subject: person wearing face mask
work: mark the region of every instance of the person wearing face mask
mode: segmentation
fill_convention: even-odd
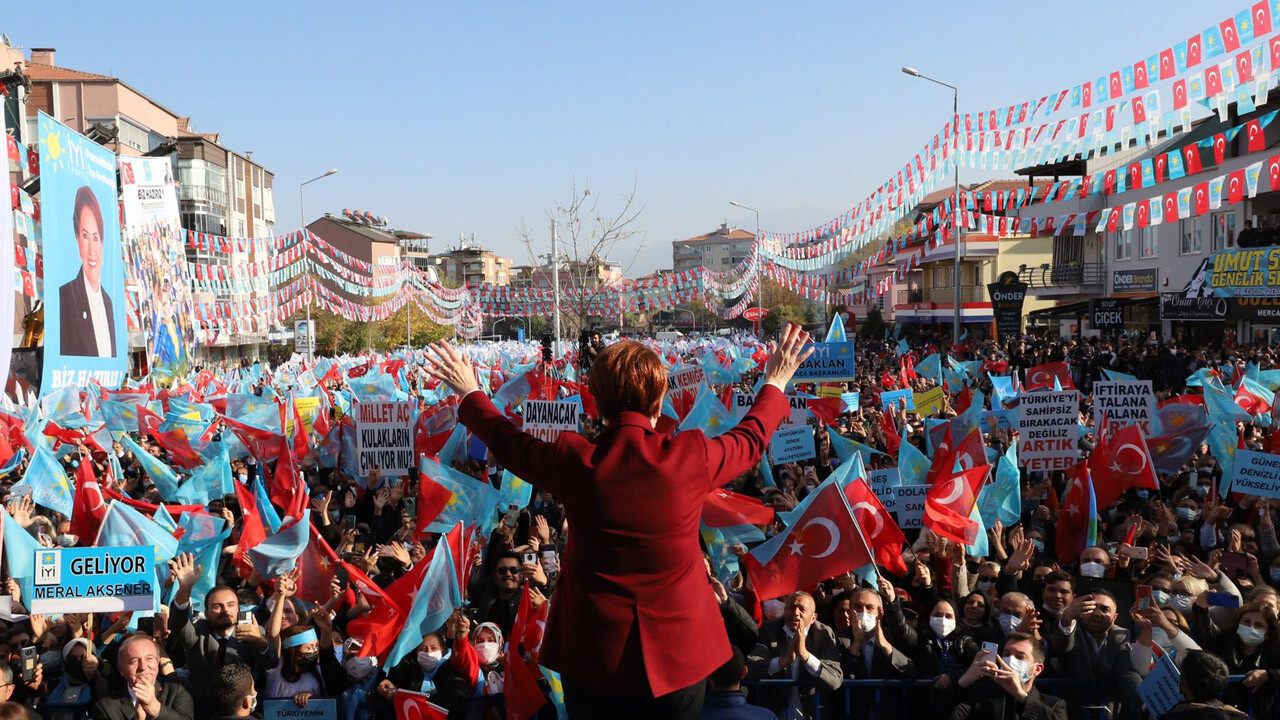
[[[1040,693],[1035,686],[1035,679],[1043,672],[1045,653],[1040,643],[1030,635],[1015,633],[1004,640],[1001,657],[996,657],[985,651],[978,652],[973,661],[957,681],[961,699],[949,716],[949,720],[1067,720],[1067,703],[1062,699]]]
[[[297,706],[305,708],[310,697],[325,694],[325,685],[319,670],[321,640],[314,628],[303,625],[295,625],[281,634],[280,666],[268,671],[265,695],[268,699],[292,698]],[[329,646],[332,655],[332,645],[330,641]]]
[[[840,661],[845,677],[849,679],[904,679],[914,677],[915,670],[913,661],[893,645],[886,635],[884,601],[882,594],[868,588],[853,591],[848,611],[849,629],[836,640],[840,648]],[[916,631],[911,631],[913,644],[915,640]],[[888,584],[887,580],[880,578],[883,583]]]
[[[1206,646],[1223,660],[1231,675],[1244,675],[1244,680],[1229,687],[1224,698],[1225,702],[1243,708],[1251,708],[1255,718],[1274,717],[1277,707],[1277,696],[1280,692],[1280,624],[1267,607],[1259,603],[1249,603],[1238,609],[1234,623],[1215,635],[1206,639]]]
[[[759,699],[760,704],[773,710],[779,717],[810,718],[814,716],[815,705],[822,704],[822,715],[827,716],[832,706],[831,693],[840,687],[842,680],[839,650],[832,630],[816,619],[816,605],[813,597],[805,592],[795,592],[786,599],[782,618],[761,624],[758,642],[747,658],[748,682],[764,679],[791,679],[797,682],[788,690],[768,692],[762,689]]]
[[[213,684],[211,698],[216,706],[213,712],[213,720],[236,720],[249,717],[257,710],[258,700],[251,668],[244,664],[234,663],[221,667]]]
[[[973,661],[979,647],[972,637],[958,629],[957,613],[954,605],[948,599],[939,599],[930,612],[927,629],[921,630],[919,643],[914,658],[918,677],[934,679],[933,692],[929,705],[931,713],[946,714],[954,707],[956,682]]]
[[[389,703],[393,701],[397,688],[429,694],[431,702],[445,708],[449,713],[449,717],[455,720],[466,717],[467,698],[473,696],[475,668],[459,667],[459,657],[445,647],[445,639],[439,632],[425,635],[416,652],[408,655],[388,673],[388,677],[378,682],[377,693]],[[469,628],[469,620],[463,614],[457,631],[464,634]]]
[[[1103,578],[1108,576],[1111,563],[1111,556],[1105,549],[1098,547],[1089,547],[1082,552],[1078,569],[1079,576],[1083,578]]]
[[[999,612],[997,620],[998,629],[1004,637],[1020,632],[1027,632],[1039,638],[1040,619],[1030,598],[1020,592],[1007,592],[1001,598],[998,606]]]
[[[341,666],[346,675],[348,688],[339,695],[339,715],[346,720],[365,720],[369,713],[379,675],[375,657],[358,657],[362,644],[358,638],[349,638],[343,642]]]
[[[1125,703],[1136,709],[1137,689],[1141,681],[1132,665],[1129,631],[1116,625],[1117,609],[1115,597],[1107,590],[1097,589],[1090,594],[1076,596],[1058,621],[1059,629],[1048,636],[1048,655],[1060,659],[1062,671],[1066,676],[1084,680],[1083,685],[1065,694],[1069,702],[1087,704],[1104,697],[1115,715]]]
[[[1135,670],[1139,676],[1145,678],[1150,672],[1153,660],[1153,647],[1158,646],[1165,653],[1174,658],[1174,662],[1179,664],[1189,651],[1201,649],[1199,645],[1191,636],[1184,619],[1173,610],[1154,607],[1139,609],[1136,604],[1129,612],[1133,621],[1136,636],[1131,646],[1131,660]]]

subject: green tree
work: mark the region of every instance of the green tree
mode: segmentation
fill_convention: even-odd
[[[863,339],[878,339],[884,337],[886,326],[883,320],[882,315],[878,306],[872,305],[866,314],[859,334]]]

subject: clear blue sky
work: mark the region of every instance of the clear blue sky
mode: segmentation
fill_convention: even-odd
[[[187,3],[133,1],[110,4],[51,0],[27,4],[0,20],[15,46],[57,48],[59,65],[119,77],[238,150],[248,150],[275,174],[277,230],[298,226],[297,184],[335,166],[340,174],[307,187],[309,215],[360,207],[453,245],[462,231],[494,250],[527,262],[517,231],[523,218],[549,243],[547,211],[575,177],[589,180],[608,211],[635,182],[646,244],[630,275],[670,266],[670,241],[713,230],[723,219],[751,229],[754,217],[727,204],[732,199],[761,209],[764,229],[782,232],[812,227],[850,208],[911,156],[950,115],[951,92],[899,73],[903,64],[960,86],[962,113],[1039,97],[1146,57],[1250,5],[1246,0],[1080,1],[1063,6],[1041,2],[575,2],[243,2]]]

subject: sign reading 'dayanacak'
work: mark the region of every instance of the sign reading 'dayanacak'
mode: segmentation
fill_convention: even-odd
[[[1093,404],[1095,425],[1101,427],[1104,416],[1113,427],[1138,425],[1145,436],[1151,436],[1152,423],[1156,420],[1157,407],[1151,380],[1128,380],[1126,381],[1095,381],[1093,388]]]
[[[1018,409],[1018,458],[1027,470],[1039,472],[1068,469],[1077,461],[1079,399],[1077,390],[1056,391],[1036,390],[1021,394]]]
[[[383,476],[406,476],[410,468],[416,465],[412,426],[414,419],[414,408],[412,401],[355,402],[354,415],[357,440],[356,449],[361,473],[377,467]]]
[[[30,609],[32,613],[43,614],[136,611],[153,609],[153,594],[155,550],[153,546],[134,547],[93,547],[42,549],[35,551],[35,574]]]
[[[579,427],[580,404],[574,400],[565,401],[527,400],[522,404],[523,430],[528,433],[546,442],[555,442],[563,432],[569,431],[576,432]]]

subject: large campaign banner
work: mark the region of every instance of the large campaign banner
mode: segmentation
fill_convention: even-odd
[[[163,158],[120,157],[119,164],[124,220],[122,231],[128,304],[128,329],[145,337],[149,367],[170,366],[190,360],[196,341],[191,283],[187,264],[171,162]]]
[[[40,112],[38,122],[45,279],[44,306],[45,330],[41,394],[47,394],[69,385],[84,387],[93,379],[108,389],[120,387],[125,379],[127,351],[123,259],[118,218],[116,186],[116,161],[113,153]]]
[[[155,548],[151,546],[137,547],[100,547],[40,549],[35,551],[35,572],[33,594],[29,601],[33,613],[67,613],[141,611],[151,610],[154,605],[153,593]]]
[[[1198,297],[1209,295],[1220,297],[1280,297],[1280,246],[1258,248],[1240,248],[1224,250],[1216,253],[1193,277],[1185,293],[1190,297]]]
[[[793,381],[802,382],[833,381],[850,381],[856,379],[856,364],[855,343],[850,340],[843,342],[817,342],[805,344],[805,349],[813,347],[813,353],[797,369],[793,377]]]
[[[13,338],[15,314],[15,254],[14,215],[17,203],[12,201],[16,198],[15,189],[11,188],[8,162],[4,161],[0,166],[5,171],[0,173],[0,217],[0,338],[5,338],[7,342]],[[0,350],[0,382],[6,382],[9,374],[11,352]],[[8,137],[4,114],[0,112],[0,137]]]

